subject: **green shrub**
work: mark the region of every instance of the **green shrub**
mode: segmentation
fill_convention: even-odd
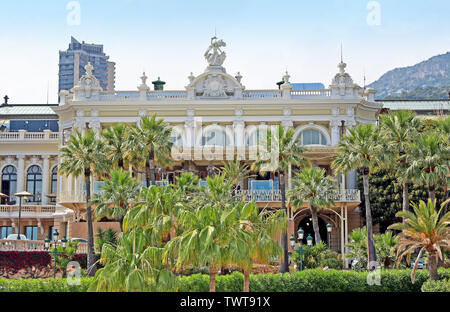
[[[449,291],[450,269],[442,269],[438,271],[441,282],[428,282],[429,274],[425,269],[417,272],[415,285],[411,283],[411,270],[381,270],[381,286],[367,284],[367,272],[328,270],[315,269],[287,274],[258,274],[250,276],[250,292],[257,292],[411,292],[430,291]],[[50,279],[42,280],[34,279],[12,280],[0,280],[0,291],[7,292],[86,292],[92,279],[82,277],[80,286],[68,286],[66,279]],[[196,274],[195,275],[178,277],[178,292],[209,292],[209,275]],[[243,292],[243,275],[237,271],[230,275],[217,276],[217,292]]]
[[[92,279],[88,278],[81,278],[81,285],[76,285],[72,286],[68,284],[66,279],[31,279],[9,280],[0,279],[0,292],[86,292]]]
[[[422,285],[422,292],[450,292],[450,280],[448,279],[442,279],[444,280],[436,281],[432,281],[430,280],[426,282]]]
[[[334,269],[339,270],[343,268],[343,264],[337,253],[330,251],[326,245],[322,241],[318,244],[310,247],[309,246],[303,247],[303,268],[306,269],[324,268],[327,267],[330,269]],[[292,261],[296,263],[298,269],[300,267],[300,255],[297,251],[292,254]]]

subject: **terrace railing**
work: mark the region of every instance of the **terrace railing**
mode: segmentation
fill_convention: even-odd
[[[241,190],[236,194],[243,196],[246,201],[265,202],[281,202],[281,190]],[[333,192],[332,198],[334,202],[361,202],[360,194],[360,190],[347,189],[345,190],[340,190]]]
[[[45,241],[17,240],[0,240],[0,251],[32,251],[51,252],[51,250],[45,248]],[[87,254],[88,249],[87,247],[87,243],[78,243],[77,253],[82,254]]]

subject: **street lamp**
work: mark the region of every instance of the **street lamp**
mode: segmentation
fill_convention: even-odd
[[[21,193],[16,193],[15,196],[19,198],[19,208],[18,225],[18,231],[17,240],[20,240],[21,222],[21,218],[22,202],[22,198],[25,197],[33,197],[33,194],[26,192],[19,192]]]
[[[330,223],[329,222],[327,226],[328,238],[328,247],[331,251],[331,238],[332,228],[332,224]]]
[[[58,253],[57,246],[58,248],[58,239],[59,233],[57,229],[55,229],[53,233],[53,239],[54,239],[53,243],[53,247],[54,269],[54,278],[56,278],[57,257]],[[45,249],[48,250],[51,246],[51,241],[49,237],[48,236],[45,240]],[[67,240],[65,236],[61,241],[61,244],[62,248],[66,248],[66,246]]]
[[[303,246],[304,230],[300,227],[297,233],[298,235],[299,244],[300,260],[300,271],[304,270],[303,269]]]
[[[309,234],[307,238],[307,244],[308,246],[312,246],[313,240],[312,236]]]

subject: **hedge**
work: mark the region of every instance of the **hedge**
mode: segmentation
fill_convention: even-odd
[[[421,292],[422,286],[427,290],[432,288],[426,283],[430,277],[426,270],[418,270],[415,284],[411,284],[411,270],[387,270],[381,272],[381,286],[367,284],[367,272],[343,271],[330,270],[325,271],[318,269],[286,274],[263,274],[251,275],[250,292]],[[0,280],[0,291],[31,292],[86,292],[90,282],[90,278],[83,278],[80,286],[69,286],[65,279],[31,280],[32,279],[14,281]],[[182,276],[178,277],[180,292],[209,292],[209,275],[196,274],[189,276]],[[243,274],[235,272],[231,275],[217,276],[217,292],[243,292]],[[450,269],[439,269],[439,279],[450,279]]]
[[[422,292],[450,292],[450,280],[448,279],[442,279],[444,280],[436,281],[428,281],[423,284],[422,288]]]

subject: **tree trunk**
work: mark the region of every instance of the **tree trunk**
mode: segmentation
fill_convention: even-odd
[[[150,163],[148,158],[147,158],[145,166],[146,170],[145,173],[146,171],[146,182],[147,188],[150,187]]]
[[[312,220],[314,233],[315,235],[315,243],[316,245],[320,243],[321,242],[321,238],[320,233],[318,221],[318,214],[317,209],[316,207],[311,205]]]
[[[244,282],[243,291],[248,293],[249,292],[250,292],[249,286],[250,280],[250,271],[248,270],[244,270]]]
[[[120,225],[120,229],[123,234],[123,226],[124,216],[122,216],[119,221]]]
[[[402,211],[405,212],[409,211],[409,186],[407,182],[403,183],[403,196]],[[405,222],[405,218],[403,218],[403,223]]]
[[[429,188],[429,197],[434,203],[436,199],[436,190],[434,185],[430,185]]]
[[[155,167],[154,158],[154,154],[153,150],[150,154],[149,158],[150,170],[150,176],[153,187],[154,186],[156,185],[156,180]]]
[[[88,253],[87,258],[88,276],[94,276],[96,272],[95,258],[94,247],[94,242],[93,227],[92,214],[90,202],[90,188],[91,184],[90,181],[91,173],[89,168],[85,170],[86,197],[87,224],[88,226]]]
[[[125,170],[124,165],[124,160],[123,158],[119,158],[118,161],[118,167],[124,171]]]
[[[431,280],[436,281],[439,279],[437,270],[438,264],[438,256],[436,252],[432,252],[434,253],[429,253],[428,262],[428,269],[430,277]]]
[[[279,171],[279,176],[281,195],[281,206],[282,210],[284,210],[286,214],[286,228],[283,232],[282,235],[282,239],[283,257],[280,268],[280,273],[288,273],[289,271],[289,263],[288,244],[287,223],[288,213],[286,205],[286,198],[285,181],[285,177],[284,173],[280,172]]]
[[[215,268],[210,268],[210,292],[216,292],[216,276],[218,272]]]
[[[369,271],[375,270],[377,265],[376,264],[377,258],[374,244],[373,231],[372,217],[370,204],[369,193],[369,169],[365,167],[364,172],[363,180],[364,188],[365,206],[366,212],[366,222],[368,243],[368,267]]]

